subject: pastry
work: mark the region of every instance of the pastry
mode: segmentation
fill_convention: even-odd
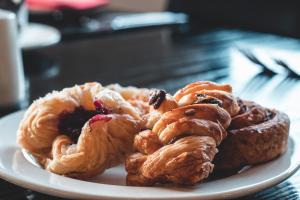
[[[86,178],[97,175],[102,172],[107,168],[121,162],[126,153],[130,152],[132,148],[133,136],[140,130],[139,123],[141,117],[139,112],[118,93],[103,87],[98,83],[88,83],[83,85],[65,89],[59,92],[53,92],[35,101],[28,109],[19,127],[17,140],[21,147],[33,154],[44,168],[55,173],[67,176],[79,178]]]
[[[147,155],[140,153],[136,153],[127,158],[125,166],[128,173],[127,178],[127,185],[146,186],[151,186],[157,183],[170,183],[182,185],[192,185],[206,178],[213,169],[213,165],[211,162],[217,151],[215,141],[210,137],[202,136],[204,137],[193,136],[189,136],[180,139],[171,144],[164,146],[151,154]]]
[[[219,148],[220,151],[214,161],[217,170],[232,170],[240,168],[247,165],[253,165],[269,161],[277,157],[286,151],[287,147],[288,137],[290,122],[288,117],[286,114],[276,110],[263,107],[251,101],[239,100],[239,104],[241,108],[240,113],[233,118],[230,126],[228,129],[228,136],[222,143]]]
[[[239,107],[236,99],[230,94],[231,90],[230,85],[220,85],[209,82],[198,82],[189,85],[177,92],[174,97],[166,98],[166,94],[162,95],[162,91],[157,91],[155,96],[151,98],[149,103],[154,110],[150,114],[165,104],[165,112],[154,112],[159,116],[150,130],[146,130],[140,133],[135,137],[134,148],[138,151],[126,158],[125,166],[128,173],[127,178],[127,185],[151,186],[157,183],[170,183],[184,185],[192,185],[207,178],[212,171],[214,166],[212,161],[217,151],[217,147],[227,135],[225,130],[229,127],[231,120],[231,115],[236,115],[239,111]]]
[[[163,90],[154,90],[150,93],[149,100],[149,113],[143,117],[143,128],[148,129],[152,129],[155,123],[159,120],[163,113],[169,111],[178,107],[178,105],[172,95],[168,94]]]
[[[112,84],[105,87],[107,88],[117,92],[127,101],[133,106],[137,108],[141,115],[145,115],[149,113],[150,107],[148,103],[150,94],[152,91],[151,89],[141,88],[137,88],[132,86],[124,87],[118,84]]]
[[[253,165],[269,161],[279,156],[286,151],[290,121],[287,115],[279,111],[263,107],[253,102],[239,99],[233,95],[231,86],[227,84],[219,84],[208,81],[199,81],[186,86],[172,95],[163,90],[131,87],[123,87],[118,84],[114,84],[103,87],[100,83],[93,82],[53,92],[33,102],[26,112],[19,126],[17,140],[18,144],[33,155],[44,168],[54,173],[70,177],[84,179],[98,175],[107,169],[124,161],[127,174],[126,180],[128,185],[141,186],[150,186],[168,183],[180,185],[193,185],[204,180],[215,170],[220,171],[238,169],[247,165]]]
[[[203,103],[211,103],[220,105],[222,107],[232,116],[236,115],[239,112],[240,108],[235,97],[232,94],[232,89],[230,85],[228,84],[219,84],[208,81],[200,81],[188,85],[176,92],[174,96],[175,100],[177,101],[179,106],[183,106],[192,104]]]

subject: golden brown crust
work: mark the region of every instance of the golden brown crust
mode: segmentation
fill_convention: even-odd
[[[228,84],[218,84],[213,82],[207,81],[198,81],[200,82],[196,82],[189,84],[183,88],[177,91],[174,96],[175,100],[178,101],[183,97],[189,94],[197,92],[204,90],[219,90],[224,91],[228,93],[232,93],[232,87]]]
[[[86,123],[78,140],[77,145],[73,143],[68,136],[62,135],[58,136],[55,140],[52,147],[52,158],[48,158],[44,168],[55,173],[71,177],[82,178],[86,178],[97,175],[106,169],[119,163],[124,158],[125,154],[131,152],[132,144],[134,133],[138,131],[137,123],[128,115],[120,115],[114,114],[112,115],[106,115],[102,117],[104,118],[93,123],[90,122],[93,118]]]
[[[148,103],[150,94],[152,91],[152,89],[142,88],[138,88],[131,86],[124,87],[118,84],[112,84],[105,87],[109,89],[118,92],[121,96],[138,110],[142,116],[148,114],[150,110],[150,107]]]
[[[146,155],[151,154],[163,146],[159,139],[157,135],[158,134],[156,134],[150,130],[144,130],[135,136],[134,141],[134,149]]]
[[[157,92],[158,97],[153,97],[153,102],[161,105],[155,109],[164,108],[164,102],[167,106],[159,112],[154,110],[148,114],[156,116],[153,125],[148,127],[152,129],[144,131],[136,135],[134,145],[138,152],[127,157],[126,161],[127,181],[127,185],[151,186],[157,183],[170,183],[182,185],[192,185],[205,179],[212,171],[214,166],[212,161],[217,151],[217,146],[225,138],[227,134],[225,130],[229,126],[231,119],[230,115],[234,115],[239,111],[239,107],[235,98],[229,93],[224,91],[231,91],[230,85],[219,85],[208,82],[198,82],[189,85],[175,94],[175,98],[170,97],[161,102],[162,92]],[[197,98],[209,96],[203,93],[210,94],[210,98],[205,100]],[[223,89],[217,92],[216,88]],[[224,101],[224,109],[222,107]]]
[[[127,158],[126,169],[128,171],[127,180],[127,184],[129,185],[150,186],[156,183],[166,183],[170,182],[174,184],[185,185],[192,185],[208,177],[213,168],[211,161],[216,153],[217,151],[215,141],[210,137],[189,136],[178,140],[174,143],[165,146],[156,151],[152,154],[146,157],[141,154],[133,154]]]
[[[220,146],[220,151],[217,155],[214,161],[218,170],[225,170],[236,169],[244,166],[257,164],[269,161],[277,157],[286,151],[287,147],[289,128],[290,122],[288,116],[284,113],[278,111],[265,108],[252,102],[240,100],[240,104],[243,109],[240,114],[233,118],[230,128],[228,132],[228,137],[224,140]]]
[[[126,158],[125,166],[128,173],[127,178],[127,185],[151,186],[160,183],[171,183],[181,185],[193,185],[207,178],[216,165],[218,170],[236,169],[248,165],[258,164],[274,159],[286,151],[290,121],[287,115],[278,111],[265,108],[253,102],[242,100],[238,100],[231,94],[232,90],[231,86],[227,84],[219,84],[207,81],[200,81],[188,85],[180,90],[173,96],[162,90],[154,90],[131,87],[123,87],[117,84],[103,87],[98,83],[90,83],[65,89],[59,92],[54,92],[34,102],[27,111],[20,125],[18,132],[18,143],[35,156],[42,166],[52,172],[66,176],[84,179],[101,173],[106,169],[121,162],[127,154],[137,151]],[[86,118],[75,141],[70,135],[60,128],[62,117],[75,112],[79,108],[85,111],[93,111],[92,117]],[[216,155],[220,143],[220,152]],[[98,108],[94,101],[100,105]],[[144,130],[137,134],[140,130]]]
[[[204,81],[200,81],[188,85],[178,91],[174,96],[175,100],[177,101],[179,106],[184,106],[193,104],[206,103],[211,103],[218,104],[227,111],[230,115],[230,116],[234,116],[239,113],[240,108],[235,97],[231,94],[232,90],[231,86],[227,84],[217,84],[212,82]]]
[[[160,104],[158,108],[154,108],[153,104],[150,108],[149,113],[143,117],[143,123],[142,121],[143,127],[143,128],[152,129],[154,125],[161,117],[163,113],[170,111],[178,107],[178,105],[174,98],[170,94],[166,94],[165,98],[164,99]]]
[[[140,130],[139,121],[141,118],[139,112],[118,93],[108,89],[103,88],[99,83],[88,83],[83,85],[65,89],[59,92],[54,92],[34,102],[27,111],[20,125],[18,132],[18,142],[20,146],[32,153],[37,159],[46,169],[55,173],[67,176],[79,178],[86,178],[100,173],[109,167],[122,161],[127,153],[131,152],[134,135]],[[67,114],[71,115],[79,109],[86,113],[91,112],[78,131],[78,141],[72,137],[72,133],[64,132],[70,129],[61,129],[60,126],[66,118],[61,117]],[[76,121],[70,124],[77,127]],[[96,112],[97,108],[101,111]]]
[[[94,109],[93,100],[93,95],[102,90],[102,86],[98,83],[89,83],[79,86],[75,86],[72,88],[67,88],[60,92],[55,91],[33,102],[26,112],[20,124],[17,135],[17,142],[24,148],[32,153],[38,154],[45,149],[51,148],[53,140],[60,134],[57,128],[59,120],[59,115],[63,112],[71,112],[75,110],[75,108],[81,106],[87,110]]]
[[[165,113],[155,125],[154,124],[153,130],[158,136],[160,140],[163,144],[167,144],[174,139],[182,135],[189,134],[203,136],[210,136],[216,138],[218,145],[226,136],[225,129],[229,126],[231,118],[227,112],[219,106],[211,104],[196,104],[192,105],[181,107]]]

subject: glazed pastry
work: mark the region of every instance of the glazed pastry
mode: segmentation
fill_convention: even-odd
[[[53,92],[35,101],[26,112],[18,130],[18,143],[36,157],[42,166],[51,171],[58,174],[80,178],[85,178],[93,176],[101,172],[107,168],[122,161],[126,153],[130,152],[132,148],[133,136],[140,130],[139,125],[140,116],[138,111],[118,93],[104,88],[99,83],[88,83],[83,85],[65,89],[59,92]]]
[[[208,82],[198,82],[189,85],[177,92],[173,98],[177,105],[168,111],[161,114],[159,118],[154,124],[152,130],[144,131],[135,136],[134,147],[138,152],[127,157],[125,166],[128,173],[127,180],[127,185],[135,185],[150,186],[159,183],[171,183],[183,185],[192,185],[205,179],[212,171],[214,166],[211,162],[217,152],[217,147],[226,136],[227,134],[225,130],[229,127],[231,120],[230,114],[234,115],[239,112],[239,107],[236,99],[230,93],[232,88],[228,85],[219,85]],[[166,98],[155,108],[158,109],[162,105]],[[226,107],[222,108],[224,104]]]
[[[214,162],[218,170],[231,170],[240,168],[247,165],[253,165],[269,161],[277,157],[286,151],[287,147],[290,122],[288,117],[285,113],[272,109],[265,108],[251,101],[239,100],[239,104],[241,108],[240,113],[234,117],[228,130],[228,137],[224,140],[220,146],[220,152],[218,153]]]

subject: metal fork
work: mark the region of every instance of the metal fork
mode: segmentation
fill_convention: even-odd
[[[238,48],[239,52],[240,52],[247,58],[252,62],[257,65],[261,67],[262,67],[262,71],[254,76],[247,82],[245,87],[242,90],[239,95],[243,96],[246,94],[250,95],[258,91],[264,85],[275,75],[278,73],[276,72],[271,69],[257,58],[249,49],[246,49]]]
[[[273,92],[273,96],[276,97],[284,96],[284,94],[294,87],[298,82],[300,79],[300,74],[296,72],[284,61],[280,59],[273,58],[274,62],[278,65],[283,67],[287,72],[287,76],[278,84],[277,84],[276,88],[274,88]]]
[[[249,50],[245,49],[240,49],[239,47],[239,51],[246,57],[255,64],[261,66],[263,70],[261,72],[257,74],[248,81],[246,85],[241,92],[240,95],[245,94],[252,94],[255,92],[259,91],[260,88],[270,80],[273,76],[277,74],[277,72],[275,72],[262,62]],[[280,59],[273,58],[274,62],[279,66],[283,67],[287,72],[287,76],[280,82],[274,87],[272,94],[274,97],[283,95],[291,89],[300,79],[300,74],[295,71],[284,61]]]
[[[289,77],[291,77],[300,79],[300,74],[296,72],[292,69],[290,67],[286,62],[280,59],[273,58],[274,62],[278,65],[283,67],[287,72]]]
[[[271,69],[257,58],[253,53],[253,52],[248,49],[246,49],[238,48],[239,51],[247,58],[255,64],[262,67],[263,71],[262,70],[263,74],[265,74],[271,76],[277,74],[277,72],[276,72]]]

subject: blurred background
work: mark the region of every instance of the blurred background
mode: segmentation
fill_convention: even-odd
[[[298,13],[299,2],[292,0],[284,1],[229,0],[225,2],[202,0],[155,0],[151,1],[141,0],[0,0],[0,8],[14,12],[17,16],[18,32],[17,40],[21,51],[23,63],[21,67],[25,73],[24,94],[21,100],[23,108],[34,99],[52,90],[74,85],[89,81],[98,81],[104,84],[116,82],[126,85],[133,85],[147,87],[162,87],[172,92],[190,81],[206,79],[223,82],[233,82],[236,93],[253,98],[259,98],[251,93],[258,87],[261,91],[269,83],[276,88],[286,92],[295,87],[300,73],[297,60],[300,17]],[[6,113],[16,108],[8,103],[2,106]],[[254,77],[254,90],[249,92],[244,88],[251,82]],[[278,102],[269,103],[270,98],[260,98],[272,105]]]
[[[280,109],[288,113],[292,121],[300,120],[298,100],[300,93],[300,13],[300,2],[295,0],[280,1],[276,0],[229,0],[225,1],[209,0],[68,0],[0,0],[0,9],[12,12],[16,15],[16,37],[11,34],[0,34],[0,116],[26,107],[35,99],[53,90],[57,90],[86,82],[97,81],[104,85],[117,82],[123,85],[163,88],[171,93],[191,82],[201,80],[209,80],[219,82],[227,82],[232,84],[236,95],[256,101],[263,105]],[[286,182],[249,198],[272,197],[274,199],[287,198],[290,192],[298,199],[299,183],[293,177]],[[17,187],[3,182],[3,187],[7,192],[5,196],[0,193],[0,199],[46,199],[50,197]],[[0,31],[6,30],[7,26],[0,22]],[[16,51],[7,51],[11,47]],[[20,62],[13,61],[20,57]]]

